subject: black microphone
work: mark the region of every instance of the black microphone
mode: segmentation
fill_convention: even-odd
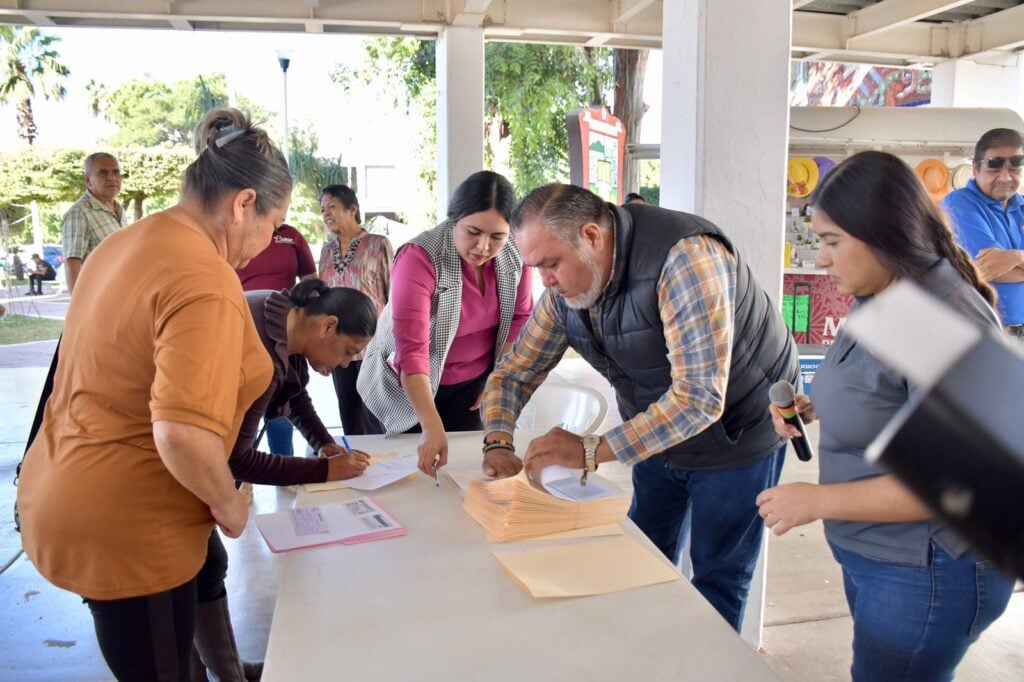
[[[777,382],[770,387],[769,394],[770,401],[778,407],[786,423],[796,427],[800,431],[800,436],[790,439],[797,455],[801,461],[810,461],[813,456],[813,450],[807,437],[805,427],[795,406],[795,393],[792,385],[785,380]]]

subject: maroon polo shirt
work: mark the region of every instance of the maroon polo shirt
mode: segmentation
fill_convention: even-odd
[[[298,279],[316,272],[316,266],[309,246],[300,233],[294,228],[283,223],[275,230],[270,245],[253,259],[243,268],[236,270],[244,291],[291,289]]]

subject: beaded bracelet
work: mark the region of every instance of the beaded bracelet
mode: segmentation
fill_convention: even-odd
[[[483,453],[486,453],[492,450],[499,449],[507,449],[514,453],[515,449],[513,443],[505,441],[492,441],[486,443],[483,447]]]

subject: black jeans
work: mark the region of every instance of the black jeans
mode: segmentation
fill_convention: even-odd
[[[218,531],[214,528],[208,541],[208,548],[206,560],[196,577],[197,597],[197,603],[204,603],[219,600],[227,595],[225,581],[228,569],[228,556]]]
[[[178,587],[155,594],[116,600],[102,600],[84,599],[92,614],[100,649],[110,670],[119,681],[140,682],[153,680],[189,682],[196,609],[196,578]]]
[[[32,293],[37,293],[42,294],[42,281],[53,281],[57,278],[55,273],[51,273],[47,275],[29,275],[29,291]]]
[[[347,368],[337,367],[332,371],[332,377],[338,399],[339,411],[343,429],[346,435],[362,435],[373,432],[368,430],[366,419],[368,412],[365,408],[356,388],[356,383],[362,361],[352,361]]]

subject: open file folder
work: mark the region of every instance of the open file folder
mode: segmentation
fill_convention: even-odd
[[[405,535],[407,531],[377,502],[368,497],[357,499],[266,514],[255,515],[254,520],[269,548],[275,553],[336,543],[355,544]]]
[[[680,579],[681,575],[662,558],[626,535],[618,537],[576,544],[558,545],[523,551],[494,552],[495,556],[516,583],[534,598],[577,597],[616,592]]]

